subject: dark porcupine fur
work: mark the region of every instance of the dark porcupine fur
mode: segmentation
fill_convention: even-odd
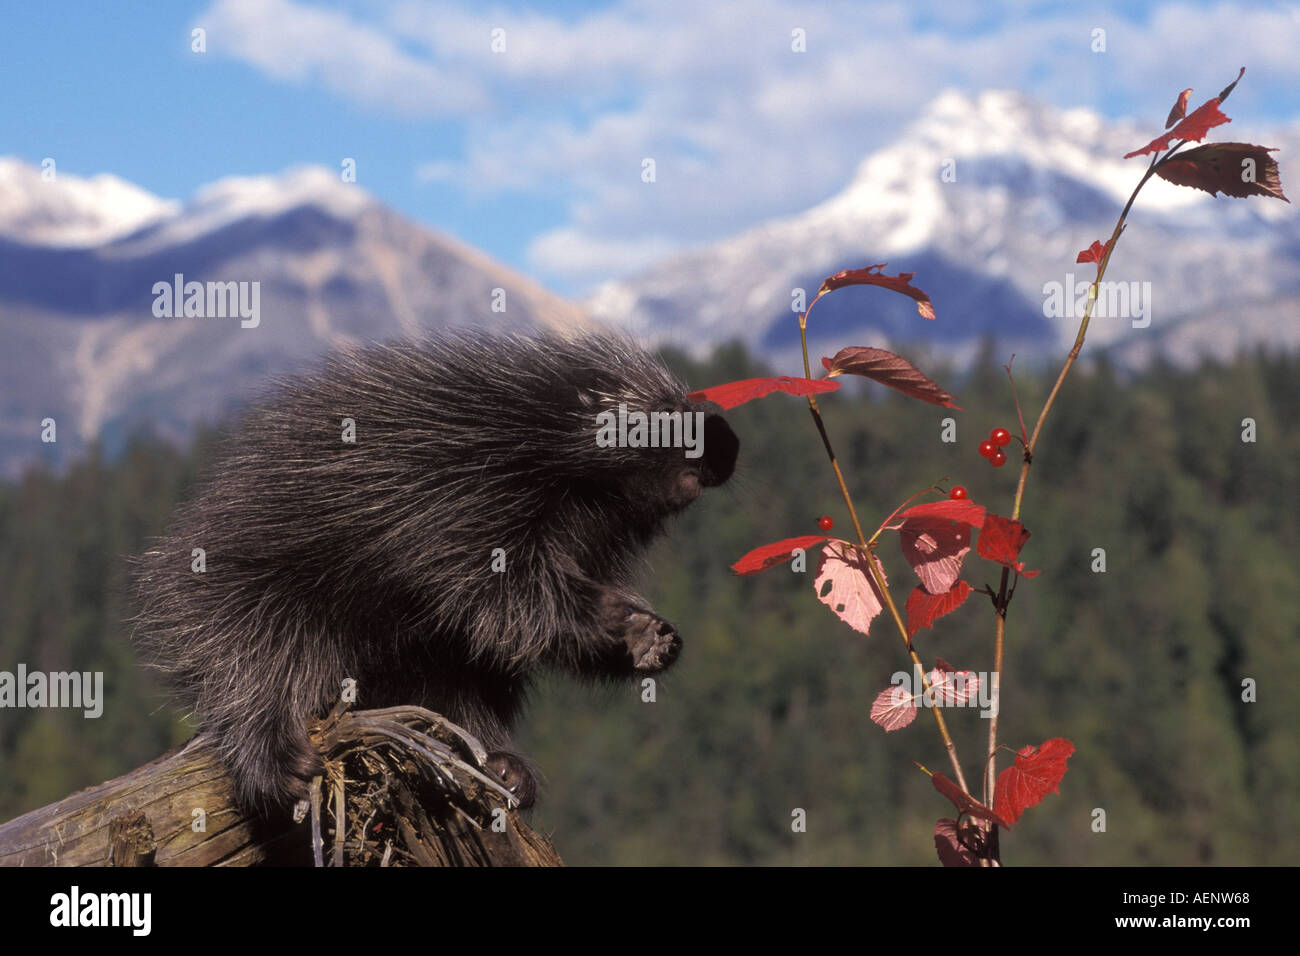
[[[628,587],[634,561],[667,518],[732,472],[739,442],[720,415],[707,414],[702,458],[689,459],[680,448],[597,447],[596,414],[606,409],[717,411],[685,401],[685,385],[635,344],[611,334],[512,336],[459,334],[344,350],[318,372],[285,381],[234,432],[163,538],[135,562],[136,637],[145,660],[165,672],[230,770],[243,806],[267,813],[303,798],[322,764],[307,735],[306,720],[331,708],[345,678],[356,678],[363,707],[422,704],[472,731],[491,753],[489,765],[528,805],[536,786],[527,762],[506,748],[532,671],[550,663],[590,677],[660,671],[676,657],[681,638]],[[490,570],[495,548],[506,549],[506,572]],[[355,419],[356,443],[342,441],[343,418]],[[205,549],[205,572],[190,570],[195,547]]]

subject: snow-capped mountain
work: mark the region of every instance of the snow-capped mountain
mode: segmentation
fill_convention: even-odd
[[[218,421],[280,373],[294,371],[339,343],[396,337],[434,326],[569,327],[589,322],[581,310],[460,242],[411,223],[327,170],[307,167],[276,176],[225,179],[206,187],[185,204],[163,200],[111,176],[43,178],[39,169],[8,158],[0,161],[0,408],[0,473],[12,474],[34,458],[62,462],[98,435],[112,445],[145,423],[167,436],[183,437],[198,420]],[[40,441],[44,419],[56,421],[56,443]]]
[[[407,221],[331,171],[315,168],[213,182],[185,203],[165,200],[107,174],[85,180],[0,157],[0,475],[34,459],[64,460],[97,435],[113,444],[143,423],[178,438],[200,420],[219,420],[276,374],[297,369],[337,343],[410,334],[428,326],[570,326],[587,324],[588,314],[467,246]],[[788,370],[796,366],[795,289],[811,297],[823,278],[843,269],[888,262],[887,273],[912,272],[937,309],[937,321],[922,320],[910,299],[871,288],[844,288],[818,304],[808,331],[815,358],[844,345],[926,344],[929,350],[961,361],[990,336],[1025,360],[1063,355],[1078,328],[1066,281],[1085,289],[1095,267],[1075,264],[1077,251],[1106,236],[1146,163],[1120,158],[1160,129],[1107,123],[1087,110],[1055,111],[1012,92],[941,95],[894,143],[865,158],[845,190],[803,213],[767,223],[723,242],[678,254],[639,277],[605,284],[588,301],[589,314],[649,338],[699,351],[736,339]],[[1093,318],[1088,352],[1109,347],[1119,364],[1142,365],[1158,356],[1186,363],[1259,345],[1300,349],[1300,224],[1293,206],[1267,198],[1226,199],[1152,180],[1139,199],[1107,277],[1131,293],[1121,314]],[[1234,124],[1214,129],[1210,138],[1276,145],[1284,188],[1300,189],[1300,128],[1265,133]],[[257,322],[209,306],[240,284],[257,284]],[[200,283],[199,315],[185,315],[189,283]],[[58,443],[41,443],[41,422],[56,420]],[[1067,314],[1050,314],[1053,286]]]
[[[927,323],[908,299],[875,289],[845,288],[819,303],[810,320],[809,338],[823,354],[840,345],[886,345],[922,341],[955,358],[971,355],[986,335],[1023,356],[1061,356],[1075,337],[1077,314],[1051,315],[1051,284],[1089,283],[1096,267],[1075,264],[1077,252],[1106,237],[1147,163],[1120,157],[1151,139],[1161,129],[1108,124],[1092,112],[1051,110],[1016,93],[990,92],[974,97],[951,91],[938,97],[893,144],[867,157],[846,189],[804,213],[769,223],[711,246],[685,252],[639,276],[599,286],[587,303],[593,316],[690,349],[736,339],[787,364],[799,338],[792,302],[796,288],[811,298],[823,278],[843,269],[888,262],[887,273],[915,272],[914,284],[931,294],[939,319]],[[1294,207],[1271,198],[1219,198],[1154,179],[1143,189],[1106,279],[1138,286],[1116,287],[1115,313],[1123,307],[1122,294],[1135,293],[1123,315],[1093,319],[1089,335],[1091,350],[1109,345],[1121,361],[1145,361],[1157,353],[1186,358],[1264,341],[1300,348],[1300,327],[1281,327],[1255,306],[1300,295],[1300,232]],[[1298,189],[1300,135],[1294,132],[1248,139],[1278,148],[1284,188]],[[1229,125],[1213,130],[1210,140],[1244,140],[1252,132]],[[1180,322],[1193,317],[1188,342],[1179,339]]]
[[[53,166],[37,168],[11,157],[0,157],[0,237],[32,245],[63,247],[87,247],[107,242],[177,213],[181,204],[164,200],[112,175],[101,174],[88,179],[59,174]]]

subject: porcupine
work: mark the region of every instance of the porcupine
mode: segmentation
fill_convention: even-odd
[[[163,671],[230,771],[240,805],[268,815],[299,801],[323,766],[305,727],[337,701],[342,680],[353,677],[363,706],[423,705],[474,733],[489,751],[488,766],[526,807],[535,798],[536,780],[528,760],[510,749],[509,738],[535,671],[553,665],[593,678],[655,673],[675,661],[682,643],[677,631],[629,587],[635,560],[670,516],[731,475],[740,443],[715,406],[686,400],[686,387],[650,353],[612,333],[522,335],[443,333],[412,341],[356,347],[337,353],[318,370],[283,381],[231,433],[164,535],[135,561],[136,640],[146,662]],[[597,442],[599,414],[626,411],[700,413],[703,452]],[[354,421],[354,441],[344,440],[345,418]],[[192,566],[197,548],[203,549],[203,571]]]

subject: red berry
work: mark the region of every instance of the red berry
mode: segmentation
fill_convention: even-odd
[[[963,486],[958,485],[953,487],[950,492],[950,499],[957,500],[963,500],[968,498],[967,489]]]
[[[979,454],[983,457],[990,458],[998,450],[992,441],[986,440],[980,443],[978,447]]]
[[[818,521],[818,525],[822,530],[827,531],[831,530],[833,527],[833,519],[829,516],[822,516]]]
[[[1000,467],[1006,463],[1007,457],[1005,453],[998,448],[990,458],[990,464],[995,467]]]
[[[989,436],[991,442],[998,447],[1005,447],[1011,440],[1011,434],[1007,429],[999,427],[994,429]]]

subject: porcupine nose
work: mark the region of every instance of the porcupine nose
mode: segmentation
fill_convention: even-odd
[[[706,487],[714,487],[725,483],[733,473],[740,443],[738,438],[721,415],[709,413],[704,420],[702,465],[700,471],[700,483]]]

